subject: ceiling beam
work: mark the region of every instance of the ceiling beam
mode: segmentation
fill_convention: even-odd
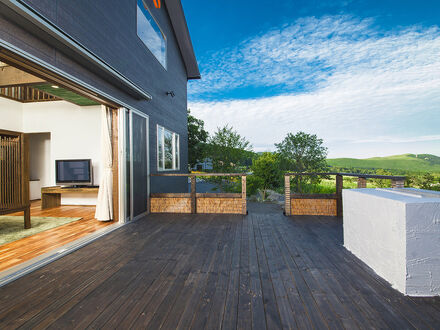
[[[4,87],[22,85],[26,85],[38,83],[45,83],[46,81],[42,79],[23,71],[11,66],[0,67],[0,87]]]

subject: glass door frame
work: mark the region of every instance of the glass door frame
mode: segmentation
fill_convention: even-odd
[[[128,109],[124,108],[120,110],[119,123],[119,144],[120,155],[119,160],[119,193],[120,198],[119,205],[120,218],[122,223],[135,220],[149,213],[150,178],[150,151],[149,134],[149,116],[141,112],[134,109]],[[146,120],[146,139],[147,173],[147,201],[147,211],[133,217],[133,180],[133,136],[132,132],[133,114],[140,116]],[[127,186],[125,186],[128,178],[130,183],[130,201],[127,197]],[[129,154],[129,178],[127,176],[127,170],[126,155]],[[126,141],[127,133],[127,122],[128,124],[129,141]],[[127,216],[127,207],[130,213]]]

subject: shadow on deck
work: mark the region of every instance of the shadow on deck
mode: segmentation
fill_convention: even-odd
[[[88,326],[110,328],[140,327],[174,329],[252,328],[256,329],[299,328],[440,328],[440,298],[412,298],[401,295],[342,247],[342,220],[334,217],[284,217],[279,206],[267,204],[249,204],[249,216],[231,215],[152,215],[126,226],[55,262],[0,289],[0,324],[2,328],[25,327],[84,328]]]

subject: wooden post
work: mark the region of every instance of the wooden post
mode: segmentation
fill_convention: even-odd
[[[337,204],[337,215],[338,217],[342,217],[343,213],[342,206],[342,198],[343,180],[343,176],[339,174],[337,174],[336,177],[336,186]]]
[[[404,180],[399,180],[401,179],[397,180],[393,179],[391,181],[391,187],[394,188],[403,188],[404,186]]]
[[[245,215],[247,214],[247,208],[246,191],[246,176],[242,176],[242,210],[242,214]]]
[[[29,142],[27,134],[21,134],[21,172],[22,176],[21,179],[21,191],[22,195],[21,198],[22,204],[25,208],[24,213],[24,228],[27,229],[31,228],[30,209],[30,196],[29,189],[30,181],[29,166],[30,162],[29,151]]]
[[[191,182],[191,213],[194,214],[197,212],[196,205],[196,178],[195,176],[191,176],[190,178]]]
[[[360,177],[358,179],[358,188],[366,188],[367,186],[367,182],[366,178]]]
[[[284,212],[286,216],[292,215],[291,214],[291,202],[290,183],[290,175],[285,175],[285,208]]]

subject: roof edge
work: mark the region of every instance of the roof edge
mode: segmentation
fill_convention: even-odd
[[[198,65],[186,20],[182,5],[180,0],[166,0],[165,2],[174,32],[176,36],[178,45],[184,62],[187,73],[187,79],[200,79],[201,76]]]

